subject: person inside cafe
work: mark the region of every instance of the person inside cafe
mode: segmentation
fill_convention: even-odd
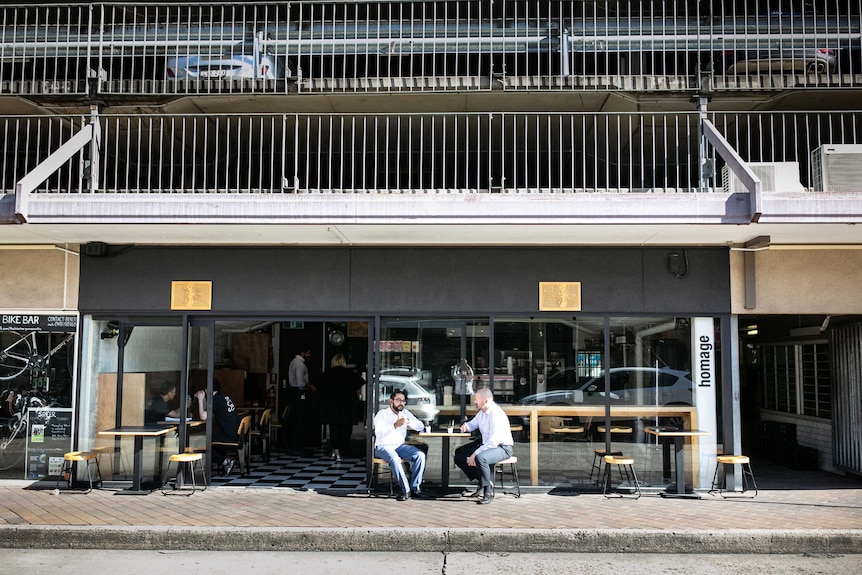
[[[214,424],[212,438],[213,442],[235,443],[239,439],[237,434],[239,425],[239,420],[236,407],[230,397],[221,392],[221,385],[219,380],[213,379],[213,388],[212,411],[214,415]],[[235,464],[235,460],[229,457],[222,451],[213,446],[214,461],[220,461],[225,476],[230,474]],[[206,421],[208,417],[208,412],[206,408],[206,390],[197,390],[195,396],[198,401],[199,420]]]
[[[353,424],[356,419],[356,404],[358,400],[358,392],[365,383],[361,376],[349,368],[345,356],[339,352],[332,357],[330,368],[323,373],[319,388],[321,401],[320,416],[321,423],[329,426],[330,436],[331,458],[337,461],[341,461],[343,457],[350,457],[350,441]]]
[[[317,388],[310,383],[308,368],[305,361],[311,356],[311,347],[305,343],[301,343],[298,347],[296,355],[289,365],[288,370],[288,396],[290,431],[290,453],[294,455],[303,455],[305,451],[305,437],[310,421],[311,413],[312,394]]]
[[[159,393],[149,401],[145,409],[145,425],[154,425],[161,421],[165,421],[167,417],[179,418],[179,408],[172,409],[171,406],[177,394],[176,386],[173,382],[167,381],[163,381],[160,386]]]
[[[386,461],[390,470],[401,488],[396,500],[405,501],[412,497],[420,499],[425,497],[420,488],[423,478],[426,459],[425,453],[415,445],[405,443],[408,429],[419,431],[424,430],[424,424],[405,408],[407,401],[407,395],[405,391],[397,389],[390,394],[389,405],[377,413],[372,421],[375,435],[374,456]],[[405,461],[410,465],[411,475],[409,481],[399,460]]]
[[[455,451],[454,462],[472,482],[478,480],[478,489],[469,496],[477,497],[483,495],[478,504],[490,504],[494,496],[494,487],[492,479],[493,465],[512,456],[514,442],[508,418],[504,411],[494,400],[492,391],[486,387],[476,391],[474,397],[477,413],[472,419],[462,424],[460,430],[465,433],[472,432],[478,429],[481,435],[481,440],[466,444]]]

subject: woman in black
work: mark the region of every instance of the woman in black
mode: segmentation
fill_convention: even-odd
[[[328,424],[330,429],[331,450],[331,457],[339,461],[344,457],[350,457],[350,439],[356,413],[357,395],[358,390],[365,384],[364,380],[347,366],[346,360],[343,354],[336,354],[331,361],[331,367],[324,372],[318,391],[320,395],[320,420],[322,424]]]

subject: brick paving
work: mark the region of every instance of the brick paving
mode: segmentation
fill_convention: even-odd
[[[846,478],[792,489],[762,489],[756,498],[723,499],[716,495],[703,495],[701,499],[668,499],[649,494],[637,499],[607,499],[598,493],[527,492],[520,498],[500,494],[490,506],[478,506],[474,501],[454,496],[436,499],[399,502],[384,496],[334,490],[321,492],[272,489],[212,488],[189,497],[156,492],[141,496],[123,496],[111,489],[96,490],[87,494],[29,487],[22,482],[0,482],[0,525],[65,526],[166,526],[312,528],[471,528],[554,529],[656,529],[660,530],[783,529],[862,529],[862,481]]]

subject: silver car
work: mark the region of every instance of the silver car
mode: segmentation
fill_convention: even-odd
[[[380,379],[380,385],[379,410],[388,407],[389,397],[393,390],[403,390],[407,396],[407,409],[419,419],[425,422],[433,421],[439,412],[434,394],[426,389],[421,384],[421,379],[417,376],[409,376],[381,374]]]
[[[610,396],[611,404],[636,405],[693,405],[693,386],[689,372],[664,368],[636,367],[623,367],[610,369]],[[570,389],[561,389],[530,395],[521,399],[519,403],[527,405],[558,405],[603,404],[605,400],[605,388],[604,373]]]
[[[806,49],[768,50],[731,51],[721,54],[721,68],[728,75],[765,74],[785,73],[806,74],[821,74],[835,72],[837,65],[837,58],[834,50],[825,48],[804,48]]]

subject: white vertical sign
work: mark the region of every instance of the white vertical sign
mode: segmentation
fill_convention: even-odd
[[[717,390],[716,375],[716,348],[714,322],[712,317],[692,318],[692,379],[694,386],[695,405],[697,410],[697,428],[710,434],[698,437],[698,450],[693,455],[698,460],[699,478],[698,484],[701,488],[710,486],[714,471],[716,452],[716,439],[718,435],[716,401]]]

